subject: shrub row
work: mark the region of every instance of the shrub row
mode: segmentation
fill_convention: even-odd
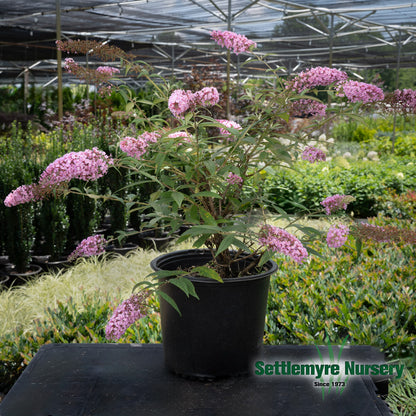
[[[414,158],[416,155],[416,117],[413,115],[397,116],[393,133],[394,120],[392,116],[376,118],[372,117],[368,117],[360,122],[353,120],[338,123],[333,128],[331,133],[337,142],[348,142],[352,148],[354,143],[361,148],[364,156],[369,151],[375,151],[380,155],[393,155],[401,157],[410,157]]]
[[[84,150],[88,148],[97,147],[111,154],[118,139],[118,130],[120,126],[114,125],[111,120],[100,117],[88,124],[72,123],[70,129],[64,126],[49,133],[32,133],[30,127],[26,132],[18,126],[14,125],[9,135],[0,138],[1,157],[0,162],[0,221],[4,228],[4,232],[0,233],[0,255],[8,255],[11,262],[15,264],[17,271],[23,272],[30,262],[31,254],[51,255],[53,260],[57,260],[64,254],[71,252],[77,243],[101,227],[107,212],[110,216],[110,233],[123,228],[120,222],[126,222],[127,218],[122,204],[116,201],[106,202],[98,201],[82,195],[71,194],[65,198],[50,198],[39,203],[25,204],[14,207],[4,207],[4,199],[12,190],[23,184],[29,184],[38,180],[41,173],[49,163],[67,152]],[[113,169],[111,173],[88,187],[105,194],[112,193],[130,179]],[[73,180],[69,186],[82,188],[85,183]]]
[[[416,285],[414,274],[416,267],[415,246],[366,243],[359,262],[355,262],[355,252],[349,245],[335,251],[321,246],[315,248],[324,254],[323,258],[313,257],[306,264],[298,265],[285,259],[280,260],[277,274],[272,278],[266,320],[265,342],[269,344],[285,344],[324,343],[328,338],[333,344],[340,343],[347,336],[350,343],[372,345],[384,351],[388,359],[406,358],[406,364],[409,369],[416,369],[416,307],[414,300]],[[37,322],[36,329],[30,333],[24,333],[18,329],[15,334],[0,338],[0,391],[8,389],[42,344],[53,342],[106,342],[104,332],[108,317],[115,305],[109,297],[102,295],[86,298],[82,310],[70,300],[59,303],[56,310],[47,309],[45,318]],[[159,343],[161,339],[157,299],[150,298],[150,313],[135,326],[131,326],[120,342]],[[410,223],[389,219],[389,223],[409,227]],[[380,217],[370,222],[381,225],[387,222]]]
[[[42,345],[53,343],[107,343],[105,336],[105,328],[110,315],[115,306],[109,297],[85,296],[83,302],[83,310],[70,299],[64,303],[59,301],[56,309],[47,309],[45,319],[35,321],[36,329],[31,333],[24,333],[21,329],[17,329],[15,333],[6,335],[0,339],[0,392],[4,393],[9,390]],[[161,343],[160,326],[158,313],[154,308],[158,306],[154,299],[150,299],[148,315],[140,321],[140,325],[131,327],[119,341],[125,343]]]
[[[401,194],[416,188],[416,164],[407,159],[392,158],[375,162],[349,162],[342,158],[338,158],[328,162],[313,164],[302,162],[297,163],[294,170],[285,169],[276,171],[266,177],[264,185],[270,204],[270,209],[273,210],[273,206],[278,206],[286,210],[290,214],[302,212],[314,212],[322,209],[320,202],[328,196],[336,194],[343,194],[355,196],[356,200],[348,206],[348,211],[353,213],[356,218],[364,218],[375,216],[381,208],[380,201],[387,197],[393,190],[396,194]]]
[[[415,349],[416,343],[416,307],[413,297],[416,287],[414,272],[416,268],[415,247],[410,245],[381,244],[365,241],[360,259],[356,261],[354,249],[349,244],[341,250],[333,251],[319,246],[319,252],[324,253],[325,259],[314,257],[305,265],[298,266],[282,259],[276,277],[272,281],[269,299],[269,310],[267,320],[266,341],[271,344],[292,343],[323,343],[328,338],[334,343],[340,343],[347,336],[351,344],[372,345],[384,351],[389,359],[413,356],[416,361]],[[380,226],[387,222],[380,217],[369,221]],[[402,226],[410,227],[411,223],[400,222]],[[398,224],[397,220],[389,220],[389,224]]]

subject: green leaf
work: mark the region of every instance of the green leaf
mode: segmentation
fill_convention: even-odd
[[[214,270],[208,267],[204,266],[200,266],[192,269],[192,272],[198,273],[200,275],[217,281],[221,283],[223,283],[223,281],[219,274]]]
[[[169,280],[169,284],[170,283],[176,286],[185,293],[188,298],[190,295],[198,299],[199,299],[198,295],[196,293],[195,288],[193,284],[188,278],[182,276],[174,279]]]
[[[222,231],[220,227],[213,225],[194,225],[193,227],[187,230],[183,233],[183,236],[194,236],[202,234],[213,233],[217,233]]]
[[[152,277],[156,277],[158,279],[166,279],[170,277],[177,277],[186,274],[186,272],[182,270],[159,270],[149,274],[148,276],[154,278]]]
[[[220,244],[216,253],[216,256],[221,253],[227,249],[232,245],[233,245],[245,251],[250,251],[250,250],[244,243],[239,240],[233,235],[227,235],[222,241]]]
[[[217,164],[213,161],[211,160],[209,160],[204,163],[206,167],[211,175],[215,175],[216,173]]]
[[[317,257],[323,260],[326,260],[326,258],[323,254],[308,246],[306,248],[309,254],[312,254]]]
[[[176,241],[177,244],[179,244],[189,239],[191,236],[184,233],[184,234],[181,235]]]
[[[187,222],[192,224],[197,224],[199,223],[199,219],[198,208],[194,205],[192,205],[189,209],[185,211],[185,217]]]
[[[204,234],[198,238],[193,244],[193,247],[198,248],[199,248],[204,245],[206,241],[211,235],[212,234]]]
[[[152,106],[155,104],[151,101],[143,99],[141,99],[136,101],[139,103],[144,104]]]
[[[171,297],[161,290],[157,290],[156,293],[158,295],[171,305],[178,313],[181,317],[182,316],[177,304],[176,303]]]
[[[260,259],[258,266],[261,267],[271,259],[272,259],[273,255],[271,251],[268,250],[264,252]]]
[[[205,208],[199,207],[199,212],[203,223],[212,226],[216,226],[217,224],[216,220],[214,218]]]
[[[135,103],[130,101],[130,103],[129,101],[126,105],[125,111],[128,112],[132,111],[134,107]]]
[[[357,237],[355,242],[356,252],[356,256],[355,263],[357,263],[361,255],[362,249],[362,241],[361,239]]]
[[[218,194],[214,192],[210,191],[200,191],[202,192],[198,192],[193,195],[195,197],[210,197],[220,199],[222,199],[222,197]]]
[[[172,197],[177,204],[178,206],[178,208],[180,208],[184,199],[185,195],[181,193],[176,191],[172,191]]]
[[[137,288],[139,288],[141,286],[145,286],[146,289],[155,288],[160,283],[154,283],[147,281],[142,281],[138,283],[136,283],[133,287],[132,292],[135,292]]]

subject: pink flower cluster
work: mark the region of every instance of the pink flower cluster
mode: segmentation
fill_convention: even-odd
[[[310,116],[325,116],[327,107],[327,105],[314,100],[308,99],[301,99],[296,101],[292,102],[291,108],[293,116],[297,117]]]
[[[219,45],[233,52],[237,55],[240,53],[249,51],[258,46],[254,41],[248,39],[246,36],[229,31],[211,31],[211,38]]]
[[[103,235],[95,235],[87,238],[81,241],[72,253],[68,256],[68,260],[72,261],[73,260],[79,257],[87,257],[101,254],[105,252],[106,241]]]
[[[193,98],[196,105],[203,106],[212,106],[218,103],[219,101],[219,95],[218,90],[214,87],[204,87],[204,88],[194,93]]]
[[[41,175],[39,181],[39,186],[45,186],[58,185],[64,182],[68,182],[72,179],[79,179],[84,181],[95,180],[103,176],[107,173],[109,166],[113,164],[113,159],[108,156],[102,151],[95,147],[92,149],[88,149],[84,151],[67,153],[50,164]]]
[[[336,90],[339,97],[346,97],[348,101],[353,103],[358,102],[368,103],[380,101],[384,100],[384,94],[381,88],[374,85],[352,80],[345,82],[341,83],[337,86]]]
[[[328,197],[321,202],[321,204],[325,209],[326,214],[329,215],[341,209],[346,210],[348,203],[349,203],[355,200],[355,198],[349,195],[345,195],[335,194],[335,195]]]
[[[168,106],[170,110],[175,117],[180,117],[193,106],[193,95],[192,91],[188,90],[177,89],[173,91],[168,100]]]
[[[145,316],[146,312],[145,299],[146,295],[142,293],[138,294],[134,294],[128,299],[123,301],[114,311],[106,327],[106,338],[110,340],[119,340],[126,330],[135,322],[139,319]]]
[[[136,138],[128,136],[122,139],[119,145],[120,149],[124,152],[129,156],[139,160],[147,150],[151,142],[152,143],[156,143],[161,136],[159,132],[145,132]]]
[[[72,59],[74,58],[65,58],[65,69],[70,73],[75,73],[79,67],[79,65]]]
[[[10,207],[34,201],[38,199],[36,191],[36,185],[23,185],[14,190],[9,194],[5,197],[4,204],[8,207]]]
[[[6,197],[4,202],[6,206],[14,206],[33,201],[40,200],[49,194],[54,186],[58,186],[63,183],[67,183],[72,179],[78,179],[86,181],[98,179],[106,174],[110,165],[114,163],[113,159],[108,156],[102,151],[96,148],[78,152],[71,152],[57,159],[48,166],[41,175],[38,184],[23,185],[14,190]]]
[[[111,95],[113,91],[113,86],[111,85],[102,85],[98,90],[98,94],[102,97],[107,97]]]
[[[279,252],[289,256],[297,262],[300,263],[309,255],[307,251],[302,244],[296,237],[285,230],[271,225],[266,225],[261,228],[259,241],[260,245],[265,247],[270,250],[275,252]]]
[[[232,128],[240,130],[242,128],[240,124],[236,123],[236,122],[224,119],[217,119],[216,121],[221,124],[228,128]],[[224,136],[230,136],[231,134],[229,131],[223,128],[220,128],[220,134]]]
[[[243,179],[238,175],[231,172],[230,172],[227,177],[227,182],[231,185],[236,185],[241,186],[243,183]]]
[[[177,132],[171,133],[168,136],[168,138],[177,138],[182,140],[183,142],[190,143],[192,138],[187,131],[178,131]],[[180,145],[183,143],[179,142],[178,145]]]
[[[408,229],[402,229],[391,225],[381,226],[363,223],[359,223],[353,233],[358,237],[362,239],[370,239],[379,242],[391,242],[409,244],[416,244],[416,230]]]
[[[395,90],[393,94],[392,101],[392,105],[394,109],[397,109],[407,113],[416,113],[416,91],[411,89],[404,89],[402,90]]]
[[[336,248],[340,247],[344,245],[348,238],[349,233],[349,229],[346,225],[338,224],[330,227],[327,233],[326,242],[327,240],[327,245],[332,248]]]
[[[307,160],[312,163],[320,161],[324,161],[326,160],[326,156],[324,152],[323,151],[312,146],[308,146],[303,152],[301,156],[302,160]]]
[[[100,66],[96,68],[96,71],[101,74],[105,75],[111,78],[114,74],[119,73],[120,73],[120,70],[117,68],[109,66]]]
[[[307,89],[311,89],[320,86],[328,86],[332,84],[340,82],[348,79],[348,75],[343,71],[334,68],[322,67],[314,67],[300,73],[292,80],[288,82],[286,88],[301,92]]]
[[[168,100],[168,106],[173,115],[178,118],[183,117],[183,114],[187,111],[194,108],[196,106],[213,106],[219,102],[219,95],[218,90],[214,87],[206,87],[194,93],[192,91],[179,89],[173,91]]]

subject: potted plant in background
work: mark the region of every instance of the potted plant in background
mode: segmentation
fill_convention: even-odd
[[[66,250],[68,252],[73,250],[77,244],[95,232],[99,227],[101,225],[102,217],[101,201],[92,199],[75,191],[65,198],[66,210],[69,220],[69,226]],[[76,188],[83,187],[84,183],[80,180],[73,179],[71,183],[72,188]],[[94,185],[94,190],[96,191],[100,188]]]
[[[38,263],[43,269],[51,271],[57,270],[69,264],[68,259],[64,255],[66,247],[69,227],[69,217],[66,212],[66,206],[65,201],[61,198],[52,198],[42,201],[42,202],[35,218],[37,225],[38,232],[37,239],[38,244],[35,243],[35,246],[39,246],[39,255],[33,257],[33,261]]]
[[[3,213],[4,227],[3,231],[5,251],[8,257],[8,262],[5,272],[10,276],[9,283],[15,282],[20,283],[31,278],[41,272],[41,267],[32,263],[32,250],[35,240],[35,229],[34,224],[35,210],[33,204],[18,205],[20,206],[6,207]],[[11,157],[5,160],[3,168],[6,170],[2,180],[2,194],[6,195],[21,181],[31,181],[35,176],[34,167],[32,163],[24,163],[16,157]]]
[[[271,218],[264,209],[267,205],[261,186],[264,173],[271,167],[290,168],[294,160],[301,158],[313,163],[325,159],[325,153],[310,144],[308,136],[301,132],[290,132],[289,120],[292,114],[308,116],[308,129],[318,129],[337,116],[348,115],[350,111],[357,112],[360,106],[373,104],[384,98],[383,92],[375,86],[350,80],[345,72],[330,68],[312,68],[285,82],[278,74],[279,70],[267,67],[260,54],[256,55],[274,78],[274,87],[254,83],[246,89],[242,99],[248,104],[239,120],[214,119],[210,111],[218,105],[219,93],[215,87],[205,87],[197,91],[184,90],[152,75],[149,67],[144,62],[130,62],[129,56],[117,48],[91,41],[59,42],[59,47],[65,51],[89,53],[105,60],[120,58],[125,70],[147,78],[153,85],[155,106],[167,101],[169,107],[149,116],[140,109],[141,100],[132,98],[125,89],[119,89],[126,99],[126,112],[135,112],[134,129],[127,127],[119,142],[119,151],[111,156],[95,148],[66,155],[51,164],[36,183],[19,187],[5,199],[9,206],[47,197],[51,193],[70,193],[70,180],[94,181],[104,176],[112,169],[123,169],[144,179],[139,182],[158,185],[146,201],[136,196],[137,183],[132,182],[125,192],[123,202],[128,209],[145,213],[149,227],[164,223],[174,233],[184,226],[188,227],[178,241],[192,240],[193,249],[161,255],[152,262],[154,272],[151,279],[135,286],[135,293],[115,310],[106,330],[107,338],[116,339],[136,320],[145,314],[146,293],[154,290],[160,297],[163,342],[167,367],[178,374],[197,377],[214,377],[247,373],[251,360],[261,347],[270,275],[277,271],[273,256],[285,255],[300,263],[308,258],[311,242],[323,233],[301,224],[277,206],[277,218]],[[229,32],[213,31],[211,36],[218,44],[236,53],[250,53],[256,45],[244,36]],[[338,247],[345,243],[351,233],[360,236],[360,224],[353,231],[342,220],[329,228],[326,238],[330,247]],[[106,243],[101,236],[92,236],[82,241],[72,256],[97,254],[103,251]],[[342,212],[354,197],[334,194],[321,202],[327,215]],[[98,79],[104,85],[120,70],[112,67],[100,68],[88,79]],[[317,86],[325,88],[332,102],[338,101],[340,105],[328,106],[317,99],[314,91]],[[66,62],[71,72],[85,78],[86,72],[96,70],[81,68],[70,57]],[[104,200],[122,201],[118,194],[103,195]],[[279,221],[284,225],[278,227],[271,221]],[[96,197],[87,188],[85,195]],[[366,228],[367,237],[375,230]]]

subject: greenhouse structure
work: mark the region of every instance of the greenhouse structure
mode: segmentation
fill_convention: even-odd
[[[90,415],[99,416],[161,415],[174,416],[213,415],[416,416],[416,2],[397,0],[0,0],[0,416]]]

